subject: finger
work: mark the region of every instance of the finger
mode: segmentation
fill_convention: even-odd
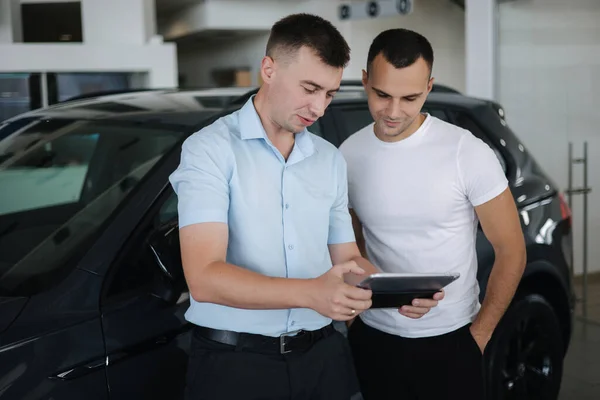
[[[360,311],[347,308],[339,309],[339,308],[335,310],[334,309],[334,314],[332,317],[333,320],[340,321],[348,321],[355,318],[359,313],[360,315]]]
[[[347,262],[335,265],[332,269],[337,273],[335,274],[341,277],[345,274],[350,272],[361,275],[365,274],[365,271],[357,265],[355,261],[349,261]]]
[[[405,312],[407,312],[413,314],[425,315],[426,314],[430,311],[430,308],[421,307],[407,306],[403,306],[401,309]]]
[[[438,301],[437,300],[429,299],[415,299],[412,301],[412,305],[414,306],[428,308],[432,308],[437,306],[438,305]]]
[[[372,291],[368,289],[358,288],[353,286],[347,285],[346,289],[344,291],[344,295],[350,299],[357,300],[370,300],[372,297]]]
[[[406,312],[401,312],[399,313],[409,318],[414,319],[418,319],[422,317],[424,315],[410,313]]]
[[[438,292],[434,294],[433,299],[438,301],[443,299],[445,297],[445,293],[444,289],[442,289]]]
[[[357,312],[366,310],[370,308],[372,304],[372,300],[355,300],[347,298],[343,303],[342,306],[346,307],[349,311],[354,310]]]
[[[370,308],[372,304],[370,300],[362,301],[364,300],[353,300],[346,298],[342,297],[331,306],[333,306],[331,310],[333,314],[340,315],[348,316],[352,318],[355,317],[362,312]]]

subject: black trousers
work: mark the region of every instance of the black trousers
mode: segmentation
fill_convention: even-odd
[[[292,400],[362,400],[347,338],[337,331],[333,334],[316,342],[311,348],[303,352],[294,352],[283,354],[275,352],[267,353],[214,342],[199,335],[193,331],[186,387],[186,400],[216,399],[221,400],[281,399]]]
[[[485,396],[483,364],[483,356],[469,329],[470,324],[455,331],[439,336],[423,338],[404,338],[382,332],[367,325],[360,318],[356,318],[349,330],[348,338],[353,354],[362,394],[365,400],[384,400],[388,399],[403,400],[482,400]]]

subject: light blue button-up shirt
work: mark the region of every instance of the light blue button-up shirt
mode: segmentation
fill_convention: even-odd
[[[229,238],[226,261],[267,276],[295,278],[316,278],[333,267],[327,245],[351,242],[355,240],[347,204],[347,178],[345,161],[336,147],[306,130],[295,135],[295,143],[287,162],[269,140],[254,107],[252,97],[241,109],[220,119],[189,137],[183,144],[180,165],[169,179],[178,197],[179,227],[206,222],[222,222],[228,224]],[[300,329],[313,330],[327,325],[332,320],[310,309],[272,310],[249,310],[198,302],[191,298],[185,319],[197,325],[219,329],[275,336]]]

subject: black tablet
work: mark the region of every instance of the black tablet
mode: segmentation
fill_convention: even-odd
[[[369,276],[357,285],[359,287],[372,290],[372,304],[371,308],[398,308],[404,305],[411,305],[413,300],[419,298],[425,298],[430,299],[443,288],[452,282],[459,278],[460,274],[456,273],[452,274],[425,274],[403,273],[377,273]]]

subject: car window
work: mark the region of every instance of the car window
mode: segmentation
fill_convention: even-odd
[[[167,199],[161,207],[156,217],[156,223],[161,224],[169,222],[176,221],[178,217],[178,199],[176,195],[169,185],[169,189],[170,194]]]
[[[475,136],[479,138],[489,145],[492,149],[496,155],[505,173],[507,173],[507,164],[505,158],[497,147],[490,139],[481,128],[467,113],[458,111],[452,111],[452,116],[455,124],[471,132]]]
[[[140,230],[140,234],[132,239],[127,248],[125,257],[117,264],[114,277],[111,281],[107,294],[108,298],[119,298],[131,293],[136,293],[144,289],[152,290],[152,285],[163,273],[162,269],[168,269],[170,273],[179,272],[174,278],[179,281],[175,284],[180,287],[186,286],[182,271],[183,267],[181,261],[178,228],[177,196],[170,185],[166,193],[161,196],[165,200],[159,208],[148,220],[149,228]]]
[[[366,104],[361,106],[343,107],[339,107],[339,113],[338,122],[341,126],[339,128],[342,137],[340,138],[342,142],[351,135],[373,122],[373,119]]]
[[[0,182],[3,194],[0,198],[0,295],[25,295],[31,290],[38,290],[52,281],[53,271],[63,270],[64,263],[84,248],[83,244],[106,222],[117,208],[139,184],[157,162],[182,140],[183,134],[154,126],[146,127],[97,121],[81,121],[73,120],[47,121],[41,120],[22,132],[0,141]],[[40,275],[45,276],[41,286],[35,278]]]
[[[35,146],[26,156],[21,158],[0,173],[0,185],[4,193],[0,202],[0,215],[4,215],[33,209],[37,209],[71,203],[77,203],[80,199],[89,164],[96,147],[99,134],[76,134],[59,137],[46,143],[42,146]]]

